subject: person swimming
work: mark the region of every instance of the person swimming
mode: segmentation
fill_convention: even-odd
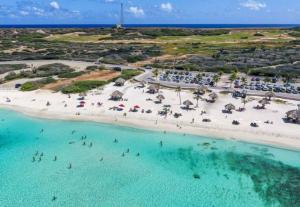
[[[129,147],[126,151],[126,153],[129,153],[130,149],[129,151]]]
[[[57,156],[54,156],[54,157],[53,161],[57,161]]]
[[[163,146],[163,142],[161,140],[160,142],[160,146],[162,147]]]
[[[114,143],[118,143],[118,140],[116,139],[115,138]]]
[[[89,147],[91,148],[93,145],[92,141],[91,143],[90,141]]]
[[[140,156],[140,153],[137,153],[136,155],[137,157]]]
[[[35,162],[36,161],[35,157],[32,157],[32,162]]]
[[[56,198],[58,197],[54,196],[52,197],[52,201],[54,201],[58,199]]]
[[[67,168],[70,169],[72,168],[72,164],[70,162]]]
[[[103,157],[102,158],[101,156],[100,161],[103,161]]]

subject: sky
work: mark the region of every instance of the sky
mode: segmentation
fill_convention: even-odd
[[[124,16],[125,24],[300,24],[300,0],[0,0],[0,24],[115,24],[119,22],[120,17],[120,3],[124,3]]]

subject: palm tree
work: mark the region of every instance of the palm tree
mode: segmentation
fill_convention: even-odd
[[[247,79],[244,75],[241,79],[242,84],[245,85],[246,85],[247,81]]]
[[[159,72],[158,69],[154,69],[153,74],[156,78],[157,81],[158,79]]]
[[[201,99],[201,97],[199,93],[196,93],[195,97],[194,98],[196,99],[197,103],[196,104],[196,108],[200,107],[199,106],[198,104],[200,99]]]
[[[230,87],[232,87],[232,85],[233,81],[237,79],[237,72],[235,71],[233,71],[230,76],[229,79],[231,83]]]
[[[180,91],[181,93],[181,87],[179,85],[176,89],[176,91],[179,97],[180,104],[181,106],[181,96]]]
[[[244,105],[244,107],[243,107],[244,109],[247,102],[246,98],[242,98],[241,101]]]
[[[213,81],[216,86],[219,81],[220,79],[220,76],[218,75],[214,75],[213,77]]]

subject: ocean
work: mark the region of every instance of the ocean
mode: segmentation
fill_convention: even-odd
[[[0,109],[0,207],[39,207],[43,206],[78,207],[110,207],[114,206],[131,207],[153,206],[158,207],[189,207],[193,206],[206,207],[250,207],[277,206],[300,207],[300,152],[235,141],[181,134],[158,132],[114,125],[87,122],[52,120],[33,118],[8,110]]]
[[[126,28],[147,28],[151,27],[164,28],[192,28],[197,29],[195,28],[204,29],[211,29],[215,28],[219,29],[232,28],[287,28],[300,27],[300,24],[127,24],[123,26]],[[0,28],[109,28],[115,26],[112,24],[30,24],[14,25],[10,25],[0,24]]]

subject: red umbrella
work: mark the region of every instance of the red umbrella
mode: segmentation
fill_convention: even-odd
[[[85,101],[80,101],[80,104],[85,104]]]
[[[140,106],[136,105],[135,104],[134,108],[140,108]]]
[[[125,107],[125,105],[124,104],[120,104],[119,107]]]

